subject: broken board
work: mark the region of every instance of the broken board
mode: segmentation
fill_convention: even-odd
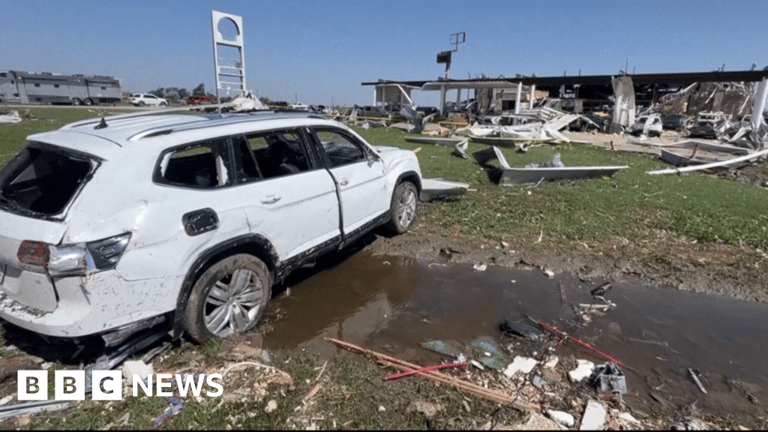
[[[429,201],[437,199],[452,199],[458,196],[463,195],[468,191],[469,184],[465,183],[450,181],[439,179],[422,179],[421,201]]]
[[[425,144],[431,144],[440,145],[453,146],[465,140],[464,138],[447,138],[443,137],[421,136],[405,136],[404,138],[407,142]]]
[[[535,138],[513,137],[482,137],[471,135],[469,137],[473,142],[493,146],[511,148],[517,148],[520,143],[552,143],[556,140],[552,138]]]

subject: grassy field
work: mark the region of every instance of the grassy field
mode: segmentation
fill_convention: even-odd
[[[542,145],[522,154],[503,148],[504,156],[513,167],[546,162],[559,152],[565,165],[628,165],[629,169],[620,171],[612,178],[545,183],[537,185],[502,186],[491,183],[486,173],[475,162],[451,156],[451,147],[407,143],[401,131],[380,129],[357,130],[372,143],[414,149],[421,146],[418,156],[424,177],[434,177],[470,183],[471,190],[463,200],[456,202],[436,202],[423,205],[416,232],[426,234],[464,236],[485,241],[530,242],[542,235],[563,248],[571,249],[583,242],[596,246],[620,239],[639,244],[665,239],[684,237],[691,241],[768,248],[768,202],[765,189],[698,173],[678,175],[647,175],[646,171],[669,167],[652,156],[623,153],[579,144]],[[486,147],[470,143],[469,153]]]
[[[764,189],[698,173],[651,176],[644,172],[668,166],[653,157],[610,151],[579,144],[534,147],[524,155],[505,148],[504,155],[512,166],[522,166],[532,162],[543,163],[559,152],[565,165],[626,165],[630,167],[611,178],[501,187],[490,182],[487,173],[472,161],[451,156],[449,147],[407,143],[401,130],[357,128],[358,132],[372,143],[412,149],[421,147],[418,156],[424,176],[467,182],[472,189],[465,198],[456,202],[436,202],[423,205],[415,232],[419,234],[456,236],[485,241],[529,242],[543,236],[541,244],[569,249],[585,243],[592,247],[620,240],[640,244],[681,237],[699,243],[714,243],[768,249],[768,204]],[[4,164],[25,145],[26,135],[56,129],[69,122],[104,114],[102,109],[34,108],[29,110],[35,120],[0,125],[0,166]],[[470,143],[470,153],[485,147]]]

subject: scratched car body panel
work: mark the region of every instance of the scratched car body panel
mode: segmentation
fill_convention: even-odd
[[[205,335],[219,337],[250,329],[263,311],[272,284],[283,279],[290,271],[331,250],[342,248],[363,234],[383,224],[401,233],[411,225],[416,206],[410,207],[411,191],[421,188],[421,173],[414,153],[400,149],[373,147],[345,125],[311,114],[262,112],[257,114],[175,115],[126,115],[76,122],[59,130],[28,136],[29,145],[0,171],[0,319],[48,336],[77,337],[121,331],[161,317],[180,335],[185,330],[199,340]],[[252,263],[236,266],[211,287],[200,282],[227,260]],[[230,308],[223,312],[221,286],[241,286],[240,303],[233,296],[226,304]],[[269,276],[261,275],[253,260],[262,263]]]

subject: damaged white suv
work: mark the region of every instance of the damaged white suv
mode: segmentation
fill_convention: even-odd
[[[422,175],[414,152],[388,147],[372,147],[354,131],[341,124],[312,114],[263,112],[254,114],[196,116],[186,115],[126,115],[76,122],[58,130],[29,136],[27,147],[0,171],[0,319],[47,336],[75,338],[90,335],[113,336],[164,322],[172,324],[176,336],[184,332],[199,341],[244,332],[258,322],[270,297],[272,284],[281,281],[290,271],[328,251],[340,249],[381,224],[394,233],[406,232],[415,220]]]

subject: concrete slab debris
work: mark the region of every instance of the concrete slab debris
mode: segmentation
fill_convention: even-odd
[[[606,410],[601,403],[595,400],[589,400],[585,409],[581,422],[579,430],[601,430],[605,424]]]

